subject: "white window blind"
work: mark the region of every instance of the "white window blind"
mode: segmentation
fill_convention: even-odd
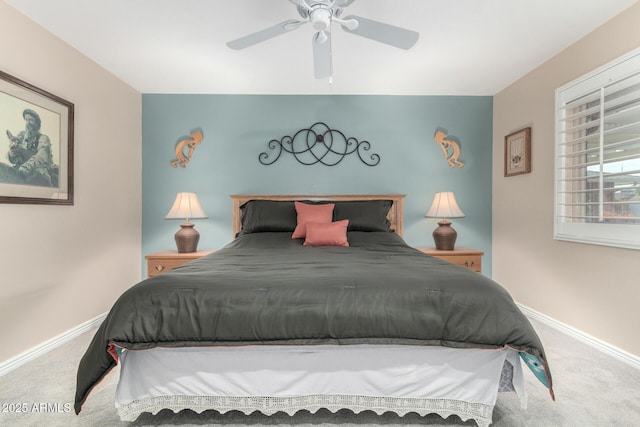
[[[559,239],[640,249],[640,48],[607,65],[556,90],[556,157],[555,222],[554,237]]]

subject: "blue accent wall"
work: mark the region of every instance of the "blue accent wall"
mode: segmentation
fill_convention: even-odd
[[[459,235],[456,245],[485,250],[483,273],[491,277],[491,227],[492,97],[340,95],[218,95],[146,94],[142,97],[142,254],[175,248],[174,235],[181,221],[163,220],[179,191],[196,192],[209,219],[193,220],[201,234],[199,249],[220,248],[232,239],[230,194],[350,194],[405,193],[405,240],[412,245],[433,246],[432,232],[437,226],[437,219],[424,217],[436,191],[453,191],[465,217],[451,220]],[[365,165],[355,156],[349,156],[333,167],[321,165],[303,166],[285,153],[274,165],[264,166],[258,162],[258,154],[268,150],[267,143],[321,121],[351,137],[371,142],[371,152],[381,156],[380,164],[374,167]],[[201,128],[205,136],[185,168],[174,168],[169,164],[175,157],[174,147],[178,139],[196,128]],[[463,168],[450,168],[441,149],[433,139],[437,128],[444,128],[461,143]]]

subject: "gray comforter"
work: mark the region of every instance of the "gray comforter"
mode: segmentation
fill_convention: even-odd
[[[551,392],[551,376],[540,338],[504,288],[493,281],[479,274],[426,255],[410,247],[397,234],[380,232],[349,232],[350,247],[304,247],[301,240],[292,240],[289,233],[262,233],[243,235],[215,253],[133,286],[118,299],[98,331],[82,359],[78,370],[75,411],[79,412],[90,391],[116,364],[117,348],[144,349],[157,347],[294,344],[298,345],[379,343],[390,344],[433,345],[461,348],[511,348],[519,351],[523,359]]]

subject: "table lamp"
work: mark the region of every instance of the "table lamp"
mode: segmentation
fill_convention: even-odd
[[[442,218],[438,223],[440,225],[434,230],[433,235],[435,245],[437,250],[454,250],[455,243],[457,236],[457,232],[451,226],[451,222],[445,218],[451,218],[464,217],[464,214],[457,205],[453,192],[438,192],[435,195],[432,205],[424,217]]]
[[[180,225],[181,229],[175,234],[175,239],[177,247],[179,253],[185,253],[196,252],[200,235],[198,231],[194,229],[194,224],[188,221],[191,219],[197,219],[208,218],[202,208],[195,193],[182,192],[178,193],[173,206],[164,219],[183,219],[186,221]]]

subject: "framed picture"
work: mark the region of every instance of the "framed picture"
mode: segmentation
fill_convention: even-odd
[[[505,177],[529,173],[531,172],[531,126],[505,136],[505,140],[504,175]]]
[[[0,71],[0,203],[73,205],[73,164],[74,104],[8,74]]]

